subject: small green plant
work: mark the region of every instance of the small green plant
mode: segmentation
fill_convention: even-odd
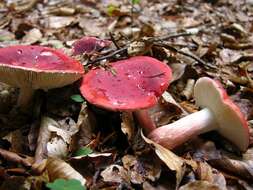
[[[79,149],[75,152],[74,156],[86,156],[92,153],[94,151],[88,147],[83,147]]]
[[[107,14],[110,16],[114,16],[114,15],[118,13],[116,12],[120,12],[119,7],[115,6],[117,5],[109,4],[107,7]]]
[[[86,190],[86,187],[83,186],[79,180],[73,179],[66,180],[64,179],[56,179],[55,181],[51,183],[47,183],[46,186],[47,187],[51,190]]]
[[[80,103],[84,102],[84,100],[82,96],[78,94],[74,94],[76,95],[72,95],[70,98],[74,101],[78,103]]]
[[[131,0],[132,4],[139,4],[140,2],[140,0]]]

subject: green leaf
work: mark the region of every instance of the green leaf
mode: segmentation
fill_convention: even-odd
[[[74,101],[78,103],[80,103],[84,102],[84,100],[82,96],[77,94],[73,95],[70,97],[73,101]]]
[[[52,183],[47,183],[46,186],[47,187],[52,190],[86,190],[86,187],[82,186],[80,181],[75,179],[71,179],[67,180],[63,179],[57,179]]]
[[[110,3],[107,7],[107,14],[110,16],[114,16],[115,13],[120,11],[118,7],[118,6],[111,4]]]
[[[81,148],[75,152],[74,156],[86,156],[92,153],[94,151],[88,147],[83,147]]]
[[[132,0],[132,4],[139,4],[140,2],[140,0]]]

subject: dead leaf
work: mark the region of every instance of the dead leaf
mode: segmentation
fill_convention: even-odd
[[[76,19],[74,17],[60,16],[50,16],[50,18],[49,16],[45,22],[45,26],[48,28],[53,29],[58,29],[68,26],[74,22],[75,22]]]
[[[30,30],[29,30],[23,38],[22,41],[23,44],[30,45],[35,43],[39,41],[43,36],[43,35],[39,29],[35,28],[34,28]]]
[[[208,190],[223,190],[219,188],[219,186],[212,184],[206,181],[193,181],[195,182],[191,182],[185,185],[180,187],[179,190],[199,190],[203,189]]]
[[[55,137],[51,139],[47,144],[47,153],[48,151],[47,155],[50,157],[55,158],[65,158],[68,154],[68,147],[66,143],[63,139],[60,138],[60,139],[57,137]]]
[[[176,183],[176,187],[178,187],[184,175],[185,171],[185,167],[184,160],[179,157],[169,150],[154,142],[147,138],[142,134],[142,138],[144,139],[146,143],[153,145],[155,148],[155,152],[160,159],[167,165],[169,169],[176,172],[176,179],[177,179]]]
[[[58,125],[57,122],[52,119],[48,117],[42,117],[40,127],[39,135],[38,137],[36,150],[35,155],[35,161],[36,163],[40,163],[43,159],[47,157],[47,147],[46,149],[47,144],[50,139],[51,135],[51,133],[48,128],[49,125]]]
[[[145,159],[137,158],[131,155],[125,155],[122,159],[124,169],[125,168],[126,168],[130,176],[131,180],[132,183],[137,184],[141,184],[147,180],[155,181],[156,180],[160,177],[161,172],[161,168],[160,163],[155,160]]]
[[[185,72],[186,64],[180,63],[173,63],[175,64],[170,64],[170,66],[173,72],[172,71],[172,76],[171,83],[178,80],[179,79],[183,76],[184,72]]]
[[[101,172],[101,176],[102,176],[104,181],[109,182],[111,182],[120,183],[124,181],[129,182],[130,180],[127,172],[122,166],[116,165],[111,165]]]
[[[46,169],[47,170],[49,177],[50,181],[54,181],[54,180],[59,178],[66,179],[76,179],[80,181],[83,186],[86,182],[86,179],[78,172],[67,163],[65,161],[58,159],[50,158],[47,160]]]
[[[6,30],[0,29],[0,41],[10,41],[15,39],[15,35],[12,33]]]
[[[135,127],[134,123],[134,119],[132,113],[126,112],[122,112],[121,117],[122,121],[121,124],[121,128],[122,132],[126,135],[129,141],[132,141],[133,139]]]
[[[85,101],[82,105],[81,110],[80,110],[77,122],[77,128],[79,129],[78,133],[75,134],[72,139],[71,146],[71,150],[74,151],[80,148],[85,146],[91,142],[93,135],[94,130],[95,132],[96,125],[96,121],[94,116],[92,112],[89,111],[87,105]]]

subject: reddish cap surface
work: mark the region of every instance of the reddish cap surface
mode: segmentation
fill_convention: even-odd
[[[112,71],[106,70],[99,68],[91,70],[86,74],[84,75],[80,89],[83,96],[91,103],[97,106],[116,111],[128,111],[139,109],[147,108],[152,106],[157,103],[157,101],[162,94],[167,88],[171,79],[171,69],[165,64],[153,58],[145,56],[138,56],[127,59],[111,63],[111,68],[115,73],[114,75]]]
[[[226,92],[218,81],[213,80],[207,77],[203,77],[198,80],[194,88],[194,95],[196,102],[197,106],[209,108],[212,112],[216,120],[216,123],[219,125],[217,130],[225,137],[239,147],[242,151],[246,150],[249,144],[249,130],[246,119],[240,110],[233,102],[229,97]]]
[[[79,55],[85,53],[89,54],[90,53],[96,52],[102,49],[102,48],[110,46],[111,42],[111,41],[106,40],[102,40],[95,37],[83,37],[83,38],[74,42],[73,47],[73,55]]]
[[[42,88],[43,89],[48,89],[52,88],[59,87],[69,84],[81,77],[84,72],[83,67],[79,62],[74,60],[63,53],[54,49],[46,47],[40,46],[27,46],[20,45],[16,46],[12,46],[0,49],[0,81],[7,83],[11,85],[20,87],[24,86],[28,86],[34,89]]]
[[[12,67],[20,67],[32,70],[46,71],[51,72],[57,71],[74,72],[83,72],[83,68],[81,64],[61,52],[51,48],[40,46],[25,46],[19,45],[17,46],[12,46],[0,49],[0,63],[7,66]]]

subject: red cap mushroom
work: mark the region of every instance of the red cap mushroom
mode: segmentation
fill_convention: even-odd
[[[194,90],[194,94],[195,100],[197,105],[203,108],[202,110],[189,115],[171,124],[166,125],[156,129],[149,134],[149,138],[162,145],[170,149],[175,147],[185,142],[191,138],[195,136],[212,130],[216,130],[223,136],[229,140],[237,146],[240,150],[245,151],[249,144],[249,131],[248,127],[247,122],[244,117],[240,110],[232,101],[228,96],[226,92],[222,87],[220,83],[207,77],[201,77],[196,83]]]
[[[61,87],[72,83],[78,79],[81,78],[84,72],[83,67],[80,63],[72,59],[66,55],[59,51],[49,48],[41,46],[27,46],[19,45],[17,46],[12,46],[0,49],[0,81],[20,88],[20,93],[18,101],[18,105],[22,107],[26,106],[32,97],[33,93],[36,89],[40,89],[47,90],[53,88]]]
[[[74,42],[73,47],[73,55],[79,55],[84,53],[88,54],[99,51],[104,48],[110,46],[111,42],[111,41],[106,40],[102,40],[98,38],[94,37],[84,37]]]
[[[80,89],[82,95],[91,103],[99,107],[105,108],[114,111],[133,111],[143,128],[148,132],[154,129],[155,127],[145,109],[155,105],[162,94],[168,87],[171,76],[171,69],[165,64],[153,58],[146,56],[138,56],[115,62],[110,64],[111,68],[114,72],[100,68],[93,69],[84,75]]]

